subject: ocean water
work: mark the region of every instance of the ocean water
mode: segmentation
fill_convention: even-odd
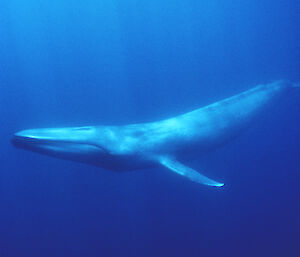
[[[13,133],[20,130],[34,128],[110,124],[117,125],[158,120],[180,114],[228,97],[258,84],[280,79],[300,82],[300,6],[296,1],[264,0],[225,1],[209,0],[162,1],[154,0],[49,1],[41,0],[2,0],[0,10],[0,257],[32,256],[175,257],[189,256],[210,257],[277,256],[300,257],[300,91],[292,94],[278,102],[260,117],[239,137],[220,148],[201,156],[189,165],[226,184],[221,189],[199,185],[163,169],[153,169],[121,173],[115,173],[99,168],[49,157],[16,149],[9,143]]]

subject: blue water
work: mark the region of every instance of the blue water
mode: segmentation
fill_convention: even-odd
[[[13,132],[30,128],[109,124],[122,124],[152,121],[186,112],[240,92],[258,84],[280,79],[300,82],[300,6],[293,0],[246,0],[242,1],[192,0],[153,1],[145,0],[92,0],[88,1],[1,0],[0,12],[0,257],[29,256],[118,256],[165,257],[186,256],[217,257],[254,256],[258,257],[279,256],[300,257],[300,185],[300,132],[300,91],[280,101],[238,138],[225,146],[199,158],[192,166],[227,185],[218,189],[199,185],[163,169],[138,171],[120,174],[81,164],[56,159],[16,149],[9,143]]]

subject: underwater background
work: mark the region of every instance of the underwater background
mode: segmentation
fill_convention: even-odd
[[[258,119],[242,135],[223,147],[199,157],[191,166],[209,176],[225,183],[223,188],[215,188],[199,185],[162,168],[120,173],[115,173],[99,168],[52,158],[16,149],[9,143],[14,132],[32,128],[111,124],[116,125],[152,121],[166,118],[192,110],[241,92],[258,84],[280,79],[300,82],[300,4],[293,0],[246,0],[242,1],[192,0],[153,1],[145,0],[92,0],[86,1],[2,0],[0,8],[0,251],[0,257],[29,256],[139,256],[144,257],[199,256],[204,257],[259,256],[300,256],[300,91],[278,102]]]

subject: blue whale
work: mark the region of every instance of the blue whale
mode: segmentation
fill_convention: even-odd
[[[118,126],[93,126],[62,128],[52,128],[24,130],[15,134],[12,139],[12,143],[17,147],[57,157],[86,163],[99,166],[106,169],[117,171],[125,171],[162,166],[195,182],[211,186],[220,187],[225,184],[213,180],[185,165],[181,161],[196,157],[226,142],[237,135],[269,104],[286,92],[300,86],[286,81],[276,81],[272,83],[260,85],[237,95],[181,115],[156,122]]]

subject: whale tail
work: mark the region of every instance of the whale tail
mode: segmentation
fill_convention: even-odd
[[[300,83],[294,83],[288,80],[286,80],[282,79],[284,80],[279,80],[272,83],[274,86],[274,84],[277,85],[281,85],[287,88],[300,88]]]

